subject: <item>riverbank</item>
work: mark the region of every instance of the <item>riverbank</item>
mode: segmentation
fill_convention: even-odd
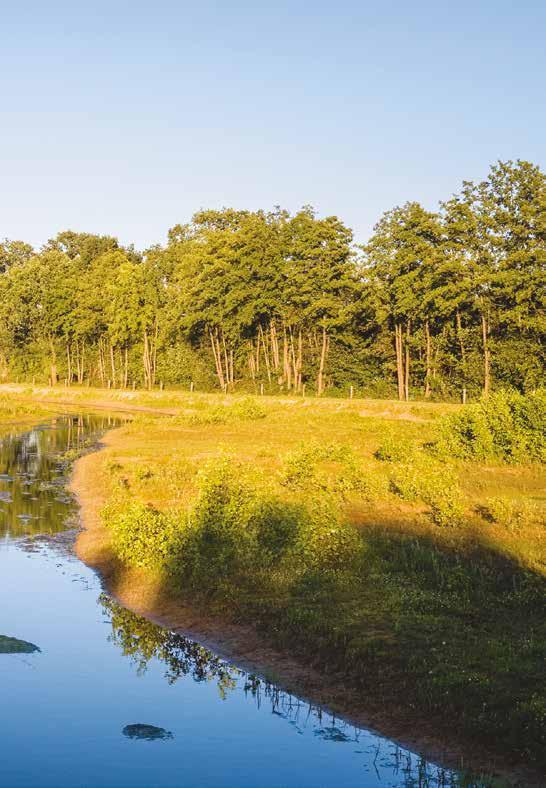
[[[288,652],[276,649],[251,626],[218,616],[208,615],[202,607],[197,608],[182,595],[166,591],[160,578],[151,572],[122,564],[116,556],[112,546],[112,536],[101,517],[101,510],[108,499],[96,453],[88,454],[77,461],[70,486],[80,505],[82,529],[75,544],[75,550],[79,558],[98,572],[108,593],[123,606],[155,623],[196,640],[241,669],[264,678],[291,693],[360,727],[364,727],[393,740],[433,762],[468,773],[493,773],[511,785],[541,785],[541,776],[533,769],[517,766],[502,753],[488,748],[454,732],[452,724],[442,726],[399,703],[385,708],[383,701],[373,696],[358,697],[358,689],[339,672],[332,675],[316,669],[303,659],[297,659]],[[115,452],[124,449],[122,430],[115,430],[104,436],[103,449]]]
[[[545,562],[537,523],[497,523],[486,517],[485,506],[500,489],[515,501],[539,501],[544,480],[536,467],[482,466],[461,466],[457,471],[466,506],[465,527],[438,528],[422,503],[398,499],[377,488],[373,495],[345,495],[343,507],[373,548],[374,584],[380,595],[361,585],[352,603],[334,587],[335,606],[299,587],[299,599],[282,602],[293,613],[314,603],[326,628],[317,630],[315,620],[290,622],[272,599],[257,602],[241,594],[190,594],[191,604],[160,572],[120,563],[112,543],[112,532],[99,517],[102,505],[116,500],[124,510],[138,502],[152,505],[159,511],[180,511],[196,499],[199,472],[228,451],[243,463],[237,473],[257,468],[277,477],[283,468],[279,444],[291,455],[291,471],[297,470],[300,441],[332,441],[351,447],[377,481],[386,466],[372,458],[388,436],[404,443],[429,439],[435,431],[435,418],[416,422],[347,413],[289,406],[265,405],[266,416],[227,418],[220,405],[204,406],[201,398],[188,398],[184,413],[173,419],[143,417],[109,435],[105,451],[79,460],[74,481],[83,508],[86,529],[76,546],[83,559],[100,570],[109,589],[129,608],[208,643],[215,649],[273,676],[288,688],[455,766],[462,752],[466,763],[508,773],[529,766],[534,756],[508,751],[506,726],[494,746],[490,715],[486,735],[468,735],[468,718],[462,721],[453,700],[455,682],[461,699],[469,698],[468,714],[475,714],[476,689],[483,700],[502,688],[501,708],[517,707],[525,693],[538,700],[534,687],[540,687],[541,619],[523,600],[506,593],[506,583],[516,584],[521,598],[523,578],[531,578],[532,594]],[[416,569],[416,559],[422,560],[426,541],[429,561],[444,561],[439,570],[442,581]],[[341,634],[351,631],[352,665],[339,639]],[[445,715],[435,712],[440,692],[436,678],[444,683]],[[412,568],[401,571],[401,547],[408,564],[408,548],[414,551]],[[378,563],[377,528],[382,536],[382,554]],[[329,471],[340,462],[331,456],[326,461]],[[450,741],[450,752],[443,753],[441,741]],[[363,671],[372,677],[365,685],[360,679]],[[533,643],[531,649],[522,642],[527,634]],[[327,639],[333,631],[337,639],[335,647]],[[503,650],[513,658],[500,657]]]

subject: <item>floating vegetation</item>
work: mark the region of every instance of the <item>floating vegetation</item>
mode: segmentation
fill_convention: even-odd
[[[174,738],[172,733],[163,728],[148,724],[137,723],[125,726],[122,732],[125,737],[132,739],[149,741],[164,740],[169,740]]]

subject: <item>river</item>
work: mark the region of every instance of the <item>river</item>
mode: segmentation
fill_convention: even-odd
[[[194,641],[157,626],[121,608],[103,593],[98,576],[78,560],[72,549],[78,510],[66,487],[69,462],[82,447],[92,443],[116,421],[108,416],[66,416],[25,431],[14,429],[0,440],[0,654],[1,697],[0,734],[1,749],[0,786],[289,786],[442,786],[462,784],[458,775],[426,761],[389,740],[347,724],[268,683],[237,668]]]

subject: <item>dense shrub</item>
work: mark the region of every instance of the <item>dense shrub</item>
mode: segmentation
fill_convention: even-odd
[[[368,500],[372,500],[386,492],[387,484],[384,476],[364,466],[349,445],[335,443],[323,444],[304,444],[285,457],[280,476],[280,483],[292,491],[309,494],[318,493],[327,493],[343,497],[354,493]]]
[[[386,462],[402,462],[406,461],[414,456],[416,449],[415,444],[408,439],[400,435],[391,434],[385,437],[375,453],[375,457],[379,460]]]
[[[422,501],[429,506],[432,519],[437,525],[446,526],[457,525],[461,520],[464,514],[463,495],[458,483],[455,471],[451,468],[423,453],[415,455],[413,461],[397,465],[393,468],[391,478],[391,485],[393,492],[405,500],[410,501]]]
[[[476,404],[467,406],[456,413],[445,418],[441,426],[440,435],[436,448],[442,455],[465,459],[474,459],[482,461],[499,460],[510,463],[546,462],[546,391],[542,389],[534,393],[524,395],[514,392],[498,392]]]
[[[139,502],[134,502],[119,508],[114,504],[103,511],[103,519],[111,526],[114,550],[120,559],[127,564],[156,570],[164,568],[168,562],[179,527],[178,519],[173,515],[167,515]]]

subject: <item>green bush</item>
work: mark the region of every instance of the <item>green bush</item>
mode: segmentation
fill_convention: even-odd
[[[539,507],[531,502],[523,500],[521,501],[516,501],[501,497],[491,497],[487,499],[485,507],[482,508],[482,512],[489,521],[505,526],[511,529],[517,529],[522,526],[536,524],[545,520],[541,516],[541,512]]]
[[[376,459],[387,462],[404,462],[414,456],[416,449],[415,444],[401,436],[391,435],[387,435],[383,440],[375,453]]]
[[[114,550],[119,558],[129,565],[156,570],[160,570],[165,568],[169,559],[179,528],[178,518],[172,515],[167,515],[151,507],[138,502],[133,502],[120,508],[114,505],[105,509],[102,514],[104,521],[111,526]]]
[[[391,488],[395,494],[407,501],[422,501],[430,507],[430,513],[433,520],[437,525],[448,526],[459,524],[464,514],[463,497],[454,469],[424,454],[415,458],[413,462],[398,464],[393,469],[391,477]]]
[[[385,478],[374,470],[366,469],[350,447],[343,444],[329,443],[331,444],[312,444],[304,445],[285,456],[280,476],[280,484],[295,492],[336,494],[342,497],[355,493],[369,500],[373,500],[388,490]]]
[[[481,461],[498,460],[510,463],[546,462],[546,391],[543,389],[531,394],[524,395],[514,392],[501,391],[478,403],[465,407],[456,413],[443,419],[440,429],[440,436],[435,449],[439,454],[464,459],[475,459]]]
[[[188,417],[182,417],[183,420],[187,420],[190,424],[195,425],[224,424],[260,420],[265,418],[267,414],[265,409],[258,401],[251,397],[246,397],[236,400],[230,405],[222,405],[208,406],[200,412],[192,414]]]

